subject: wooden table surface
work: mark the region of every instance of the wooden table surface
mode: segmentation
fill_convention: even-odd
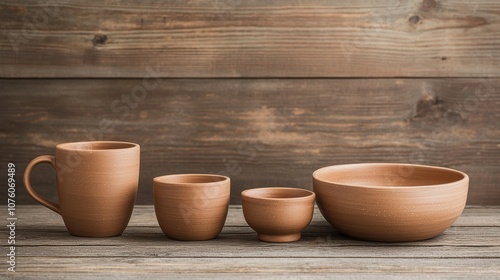
[[[164,236],[157,223],[153,206],[136,206],[128,227],[121,236],[109,238],[89,238],[75,237],[68,234],[60,217],[42,206],[18,206],[16,234],[16,273],[8,272],[4,261],[2,274],[14,278],[26,279],[95,278],[103,279],[160,278],[167,276],[181,278],[282,278],[297,277],[310,279],[331,276],[355,279],[383,279],[398,278],[403,276],[417,279],[428,278],[464,278],[477,277],[500,279],[500,207],[467,207],[460,218],[443,234],[428,241],[405,243],[382,243],[358,241],[339,234],[325,221],[317,209],[310,225],[305,231],[301,240],[293,243],[275,244],[258,241],[255,232],[247,226],[240,206],[231,206],[225,227],[217,239],[199,242],[186,242],[171,240]],[[2,242],[2,255],[8,250],[6,242]],[[7,235],[6,227],[1,227],[2,237]]]

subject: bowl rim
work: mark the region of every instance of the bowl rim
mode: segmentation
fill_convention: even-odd
[[[241,191],[241,195],[242,199],[246,198],[251,199],[267,201],[294,201],[307,200],[311,199],[314,200],[316,196],[315,192],[311,190],[301,188],[287,187],[260,187],[256,188],[252,188]],[[280,190],[287,191],[285,190],[298,191],[302,191],[306,195],[295,197],[275,197],[273,198],[260,196],[251,193],[261,191],[263,190]]]
[[[343,164],[326,166],[318,169],[314,171],[312,175],[313,179],[327,184],[333,184],[341,186],[360,188],[379,189],[391,189],[414,188],[428,188],[443,187],[452,185],[463,182],[469,182],[469,176],[465,173],[461,171],[445,167],[434,166],[428,165],[414,164],[398,163],[352,163],[350,164]],[[422,168],[433,169],[441,171],[445,171],[459,174],[463,176],[461,179],[446,183],[426,185],[408,186],[396,185],[392,186],[374,185],[350,184],[343,183],[332,181],[325,180],[318,177],[318,173],[328,169],[343,168],[351,167],[360,166],[400,166]]]

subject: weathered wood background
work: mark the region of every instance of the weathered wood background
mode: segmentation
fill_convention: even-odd
[[[0,127],[0,151],[5,174],[8,161],[17,165],[18,203],[35,203],[24,191],[21,179],[26,164],[37,155],[53,154],[56,143],[96,139],[132,141],[141,144],[142,158],[139,204],[152,204],[152,178],[159,175],[177,173],[221,173],[232,177],[232,203],[240,203],[239,192],[245,188],[280,185],[311,188],[311,172],[326,165],[357,162],[399,162],[437,165],[460,169],[471,176],[468,204],[500,205],[500,2],[455,0],[383,1],[364,0],[352,1],[240,1],[119,1],[25,1],[0,2],[0,114],[3,121]],[[36,168],[31,180],[40,193],[56,200],[53,170],[43,165]]]

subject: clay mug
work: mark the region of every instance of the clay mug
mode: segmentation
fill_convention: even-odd
[[[27,166],[24,175],[24,184],[30,196],[41,204],[61,215],[70,234],[78,236],[95,237],[104,237],[120,235],[126,227],[131,216],[137,193],[139,176],[140,154],[140,146],[134,143],[111,141],[90,141],[59,144],[56,147],[55,156],[43,155],[35,158]],[[32,187],[30,181],[30,175],[33,168],[40,163],[50,163],[56,172],[57,180],[58,203],[48,200],[37,193]]]
[[[178,174],[176,175],[168,175],[154,178],[153,183],[154,203],[156,216],[159,224],[162,230],[167,237],[178,240],[207,240],[215,238],[221,231],[223,227],[227,216],[230,197],[230,178],[225,176],[208,174]]]

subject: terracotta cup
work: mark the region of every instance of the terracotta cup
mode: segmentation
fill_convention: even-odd
[[[223,228],[227,216],[230,197],[230,178],[221,175],[201,174],[179,174],[177,175],[168,175],[154,178],[153,183],[154,203],[156,216],[162,230],[168,238],[179,240],[207,240],[216,238]]]
[[[269,187],[267,188],[258,188],[245,190],[241,193],[242,201],[242,206],[245,219],[249,226],[256,231],[260,240],[268,242],[291,242],[300,240],[302,231],[308,226],[312,219],[314,206],[315,193],[311,191],[297,188],[275,187]]]
[[[313,188],[317,195],[317,203],[325,219],[339,231],[349,236],[364,240],[394,242],[412,241],[428,239],[440,234],[453,224],[462,212],[465,206],[467,197],[469,178],[465,173],[447,168],[421,165],[380,163],[361,163],[331,166],[319,169],[313,173]]]
[[[56,146],[55,156],[47,155],[40,156],[31,161],[26,168],[24,175],[24,184],[31,197],[41,204],[61,215],[70,234],[78,236],[97,237],[103,237],[120,235],[124,230],[129,222],[135,201],[138,187],[140,156],[140,148],[138,144],[112,141],[91,141],[60,144]],[[50,163],[56,171],[59,203],[48,200],[37,193],[30,184],[30,174],[33,168],[40,163]]]

